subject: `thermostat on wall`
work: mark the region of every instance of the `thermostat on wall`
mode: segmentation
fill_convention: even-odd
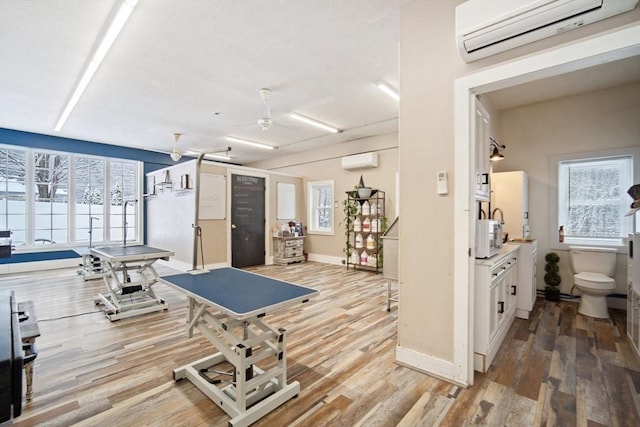
[[[448,194],[448,179],[447,172],[445,171],[438,171],[437,174],[437,194],[442,194],[440,195]]]

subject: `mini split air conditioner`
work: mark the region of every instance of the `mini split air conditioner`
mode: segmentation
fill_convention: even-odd
[[[366,168],[373,168],[378,166],[378,156],[376,152],[368,152],[370,153],[365,153],[343,157],[341,159],[343,169],[348,170],[352,170]]]
[[[456,37],[460,54],[465,62],[469,62],[586,25],[633,9],[639,0],[504,0],[500,1],[468,0],[456,7]]]

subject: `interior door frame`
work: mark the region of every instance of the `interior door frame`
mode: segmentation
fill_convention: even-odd
[[[227,171],[227,228],[227,242],[230,242],[227,246],[227,263],[230,267],[232,263],[232,212],[231,212],[233,184],[232,174],[262,178],[265,180],[265,204],[264,208],[265,212],[264,233],[265,265],[271,265],[273,262],[273,257],[269,250],[269,244],[271,236],[269,224],[271,223],[270,192],[270,175],[261,171],[250,169],[245,169],[229,168]]]
[[[603,63],[640,55],[640,24],[636,23],[608,32],[599,34],[502,64],[460,78],[455,81],[454,98],[454,125],[455,129],[454,144],[455,159],[454,242],[454,345],[453,363],[448,365],[444,376],[460,384],[474,385],[473,356],[473,336],[474,332],[473,309],[474,259],[468,256],[469,249],[475,245],[475,216],[470,214],[474,205],[475,176],[470,173],[471,160],[476,158],[472,138],[471,119],[476,95],[532,81],[591,67]]]

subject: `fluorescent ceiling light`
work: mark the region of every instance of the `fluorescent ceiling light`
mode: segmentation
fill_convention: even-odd
[[[124,0],[104,37],[100,43],[84,73],[56,125],[55,130],[56,132],[60,131],[88,85],[97,70],[127,21],[136,5],[139,0]]]
[[[375,84],[377,85],[377,87],[386,94],[391,97],[397,101],[400,99],[399,94],[397,90],[386,83],[384,82],[379,82]]]
[[[291,118],[292,118],[305,123],[322,129],[332,133],[337,133],[341,131],[336,128],[324,123],[299,114],[294,112],[289,114]]]
[[[226,136],[225,139],[232,142],[235,142],[252,146],[259,148],[272,150],[276,147],[273,147],[273,146],[253,141],[246,140],[238,138]]]

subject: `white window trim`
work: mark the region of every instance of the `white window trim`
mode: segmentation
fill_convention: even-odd
[[[569,242],[559,243],[558,222],[558,170],[559,162],[563,161],[622,156],[632,156],[633,166],[633,183],[640,181],[640,148],[622,148],[617,149],[576,153],[571,153],[553,156],[550,159],[550,189],[549,194],[550,198],[549,235],[550,248],[556,250],[569,250],[569,246],[585,246],[606,247],[615,248],[620,253],[626,253],[627,247],[626,242],[624,238],[616,239],[597,239],[599,240],[585,238],[573,239]],[[631,203],[631,198],[629,198],[629,206]]]
[[[126,242],[133,244],[142,244],[144,237],[144,218],[143,195],[144,163],[140,161],[102,156],[78,154],[53,150],[0,144],[0,148],[6,149],[21,150],[27,152],[26,163],[27,184],[26,191],[27,202],[25,207],[26,215],[26,238],[27,242],[33,242],[35,225],[34,206],[34,186],[30,185],[34,172],[33,153],[48,153],[69,156],[69,168],[73,167],[77,158],[93,158],[105,160],[105,177],[106,189],[110,188],[108,167],[110,161],[131,163],[136,165],[137,170],[136,185],[137,201],[136,206],[135,223],[138,230],[136,238]],[[41,245],[29,244],[16,246],[13,252],[18,254],[23,253],[50,252],[70,249],[88,244],[84,242],[75,242],[73,228],[72,208],[68,212],[68,242],[48,245]],[[110,227],[110,220],[109,207],[105,205],[105,222],[104,237],[101,244],[118,244],[123,241],[111,241],[108,237],[108,227]],[[74,189],[75,184],[74,179],[68,186],[69,196]],[[68,177],[73,178],[71,169]]]
[[[335,203],[335,189],[333,180],[325,180],[323,181],[311,181],[307,183],[307,234],[314,235],[334,235],[335,223],[334,207]],[[314,228],[314,224],[313,217],[315,213],[314,198],[313,196],[315,187],[326,186],[330,186],[332,194],[332,200],[330,212],[331,224],[330,230],[320,230]]]

